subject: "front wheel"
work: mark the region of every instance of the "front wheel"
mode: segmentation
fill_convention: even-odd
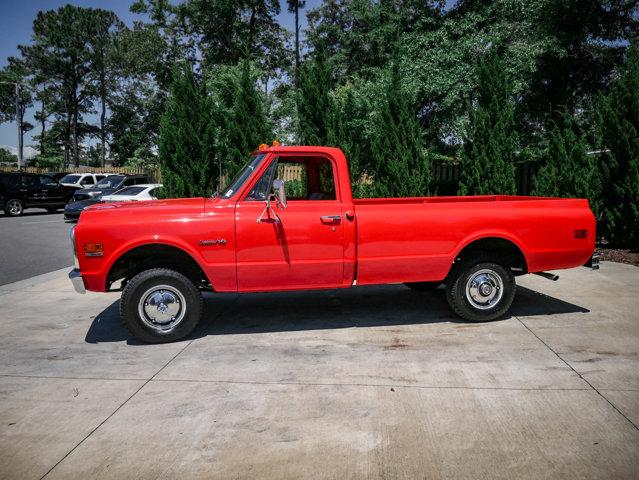
[[[165,269],[150,269],[142,272],[129,281],[124,289],[120,303],[120,313],[123,323],[132,334],[141,341],[149,343],[164,343],[174,341],[187,336],[193,331],[199,322],[202,314],[202,297],[200,292],[188,278],[176,271]]]
[[[4,211],[6,215],[15,217],[19,216],[23,213],[24,209],[24,205],[22,201],[17,199],[11,199],[6,202]]]
[[[447,285],[446,294],[448,302],[457,315],[466,320],[474,322],[491,321],[499,318],[505,314],[510,307],[515,295],[516,285],[514,276],[510,270],[497,263],[476,258],[463,262],[460,266],[455,268]]]

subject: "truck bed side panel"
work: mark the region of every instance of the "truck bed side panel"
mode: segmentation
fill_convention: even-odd
[[[355,200],[358,242],[358,284],[443,280],[459,252],[472,241],[488,237],[499,237],[509,240],[519,247],[525,257],[529,272],[576,267],[585,263],[594,250],[595,222],[586,200],[570,199],[533,199],[521,200],[512,196],[512,200],[496,201],[438,202],[429,203],[427,199],[399,202]],[[575,230],[588,230],[587,239],[575,239]]]

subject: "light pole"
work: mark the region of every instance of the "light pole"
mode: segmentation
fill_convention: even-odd
[[[18,137],[17,147],[18,153],[18,171],[20,168],[22,163],[23,157],[22,123],[22,119],[20,113],[20,83],[18,82],[0,81],[0,84],[10,84],[14,85],[15,89],[15,115],[17,127]]]

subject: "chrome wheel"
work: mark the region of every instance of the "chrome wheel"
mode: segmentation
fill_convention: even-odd
[[[499,303],[503,296],[504,292],[503,281],[499,274],[490,269],[481,269],[470,276],[466,284],[465,292],[466,298],[473,308],[485,310],[492,308]]]
[[[22,213],[23,207],[21,202],[17,200],[10,200],[7,204],[6,208],[9,214],[15,216],[19,215]]]
[[[151,288],[142,295],[138,304],[138,313],[144,324],[157,331],[164,333],[170,332],[175,329],[184,318],[186,314],[186,301],[182,293],[174,287],[166,285],[159,285]]]

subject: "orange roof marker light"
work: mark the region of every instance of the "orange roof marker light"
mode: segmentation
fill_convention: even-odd
[[[258,150],[263,150],[269,148],[269,145],[265,143],[263,143],[259,145]]]
[[[272,145],[273,147],[277,147],[281,146],[281,142],[278,140],[273,140]]]

